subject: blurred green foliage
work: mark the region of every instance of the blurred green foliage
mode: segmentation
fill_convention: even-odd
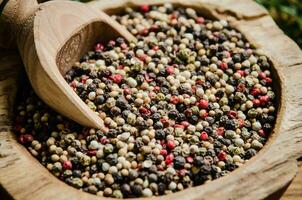
[[[267,8],[270,14],[274,19],[279,26],[286,34],[297,42],[301,49],[302,47],[302,0],[254,0],[257,2],[261,4]]]
[[[257,2],[267,8],[271,16],[272,16],[279,26],[287,35],[297,42],[301,49],[302,47],[302,0],[254,0]],[[76,0],[74,1],[78,1],[87,2],[92,0]]]

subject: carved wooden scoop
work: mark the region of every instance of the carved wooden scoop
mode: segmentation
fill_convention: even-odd
[[[62,75],[64,75],[80,57],[90,50],[96,42],[114,39],[120,36],[124,37],[127,41],[134,41],[135,39],[128,31],[104,13],[90,8],[84,4],[70,1],[55,1],[39,4],[34,0],[10,0],[3,6],[3,21],[16,37],[18,47],[26,69],[28,76],[33,88],[39,97],[48,105],[61,114],[83,125],[98,128],[102,128],[101,120],[98,115],[87,106],[65,81]]]

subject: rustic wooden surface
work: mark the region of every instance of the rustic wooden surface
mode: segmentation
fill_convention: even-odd
[[[283,188],[290,184],[294,177],[296,177],[281,199],[302,199],[301,192],[302,175],[295,175],[299,172],[298,160],[302,155],[302,81],[301,77],[302,71],[302,54],[297,45],[284,35],[269,16],[265,10],[250,0],[210,0],[188,1],[174,0],[177,4],[186,6],[190,5],[216,18],[231,20],[231,24],[240,31],[254,44],[268,56],[274,65],[276,78],[281,83],[278,87],[280,98],[280,107],[274,132],[265,148],[242,167],[236,170],[229,175],[206,184],[169,195],[151,198],[164,200],[187,199],[263,199],[268,197],[275,199]],[[18,66],[21,66],[18,57],[13,54],[8,53],[2,58],[10,61],[6,64],[0,60],[0,182],[3,192],[5,188],[6,197],[10,196],[16,199],[56,199],[60,200],[79,199],[109,199],[97,197],[88,193],[80,192],[60,181],[53,176],[27,152],[25,148],[18,144],[14,136],[10,131],[10,124],[11,110],[16,89]],[[115,8],[127,5],[133,6],[145,3],[155,4],[152,0],[115,1],[103,0],[97,3],[92,3],[91,6],[111,12],[117,12]],[[164,0],[157,0],[158,4]],[[12,59],[6,59],[9,55]],[[10,69],[14,65],[14,70]]]
[[[66,73],[81,56],[92,48],[95,43],[101,38],[105,41],[120,36],[131,41],[136,39],[126,29],[103,12],[97,11],[86,5],[81,3],[69,1],[52,1],[38,5],[37,0],[10,0],[4,8],[1,21],[7,26],[2,26],[2,30],[8,28],[13,31],[9,35],[16,35],[17,44],[30,81],[37,95],[48,105],[61,114],[83,125],[90,127],[100,128],[104,127],[102,121],[98,115],[88,107],[72,89],[64,79],[62,75]]]

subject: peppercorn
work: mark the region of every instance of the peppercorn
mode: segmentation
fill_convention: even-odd
[[[186,162],[185,158],[181,157],[182,156],[178,156],[174,158],[174,165],[175,169],[182,169],[184,166]]]

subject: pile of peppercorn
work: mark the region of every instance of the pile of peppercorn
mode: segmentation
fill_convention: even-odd
[[[162,6],[152,6],[144,5],[135,10],[127,7],[123,15],[113,17],[139,39],[136,43],[119,38],[106,44],[96,44],[95,49],[83,57],[65,76],[66,81],[88,106],[98,114],[102,120],[103,128],[99,130],[83,127],[66,119],[53,111],[38,99],[33,92],[28,93],[28,89],[24,89],[17,111],[14,129],[19,136],[19,140],[55,176],[76,188],[98,195],[120,198],[160,195],[171,193],[221,177],[239,167],[258,152],[264,145],[275,121],[275,95],[272,87],[271,66],[267,58],[249,44],[240,33],[230,27],[226,21],[214,21],[203,18],[190,8],[174,8],[170,3]]]

